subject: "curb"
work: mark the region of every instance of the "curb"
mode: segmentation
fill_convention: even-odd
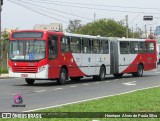
[[[11,77],[0,77],[0,79],[4,79],[9,78]]]
[[[8,74],[0,74],[0,79],[3,79],[10,78]]]

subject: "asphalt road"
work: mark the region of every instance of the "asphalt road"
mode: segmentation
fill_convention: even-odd
[[[123,78],[119,79],[114,78],[112,75],[106,76],[106,80],[102,81],[94,81],[90,78],[86,78],[82,80],[77,82],[75,81],[70,81],[66,83],[68,84],[60,86],[55,83],[57,82],[44,80],[34,82],[36,84],[32,86],[28,86],[23,79],[16,78],[0,79],[0,112],[11,112],[28,111],[52,106],[55,107],[59,105],[63,105],[71,103],[75,103],[88,100],[115,95],[128,92],[130,91],[142,89],[156,86],[160,86],[160,66],[158,69],[150,71],[144,72],[144,76],[142,77],[132,77],[132,75],[124,75]],[[26,107],[11,107],[14,103],[14,96],[17,94],[21,94],[23,97],[23,103]]]

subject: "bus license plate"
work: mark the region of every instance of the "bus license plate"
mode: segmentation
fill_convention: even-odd
[[[28,74],[21,74],[21,77],[26,78],[24,77],[28,77]]]

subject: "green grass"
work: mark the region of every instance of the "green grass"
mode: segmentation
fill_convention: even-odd
[[[160,111],[160,87],[155,88],[139,91],[133,92],[132,93],[115,96],[101,99],[87,102],[85,102],[78,104],[69,105],[61,107],[42,110],[40,111],[47,112],[155,112]]]
[[[126,94],[110,97],[97,100],[90,101],[77,104],[68,105],[61,107],[47,109],[38,111],[39,112],[160,112],[160,87],[156,87],[158,88],[147,89]],[[104,121],[159,121],[160,119],[160,118],[155,119],[147,118],[98,118],[94,118],[95,119],[93,120]],[[37,119],[40,121],[44,120],[59,121],[92,121],[93,119],[93,118],[56,118],[48,119],[50,118],[46,118],[44,119]],[[34,121],[34,119],[22,119],[25,121],[25,120],[30,121]],[[21,119],[15,119],[11,121],[16,121]],[[9,120],[5,120],[3,121],[7,121]]]

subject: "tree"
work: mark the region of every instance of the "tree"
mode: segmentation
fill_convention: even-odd
[[[97,36],[97,35],[111,37],[125,37],[126,35],[126,27],[118,22],[114,21],[116,20],[110,19],[101,19],[96,21],[95,21],[87,24],[75,30],[75,33],[84,34],[94,35]]]
[[[69,23],[67,30],[67,32],[73,32],[78,29],[82,26],[81,21],[81,20],[76,19],[74,20],[70,20]]]

